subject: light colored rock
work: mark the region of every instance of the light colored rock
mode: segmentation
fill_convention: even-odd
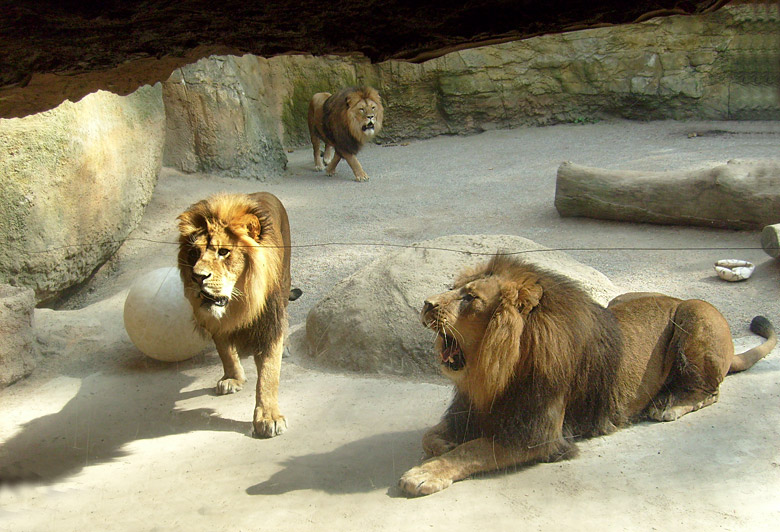
[[[276,177],[284,170],[287,160],[269,109],[269,103],[266,93],[266,79],[261,70],[260,58],[251,55],[239,56],[213,56],[176,70],[162,86],[167,117],[164,164],[186,172],[205,172],[232,177],[239,177],[264,181],[270,177]]]
[[[414,247],[386,255],[341,282],[309,312],[306,323],[306,334],[309,358],[329,368],[372,373],[406,375],[438,374],[438,365],[433,354],[433,334],[420,324],[419,314],[424,298],[447,289],[462,269],[488,260],[496,251],[509,252],[534,251],[518,255],[525,260],[576,279],[600,303],[605,304],[620,291],[602,274],[577,262],[564,253],[555,251],[538,251],[546,248],[527,239],[508,235],[454,235],[418,243]]]
[[[29,375],[35,369],[37,355],[33,340],[33,315],[35,303],[34,293],[30,288],[15,287],[5,284],[0,284],[0,389]]]
[[[161,166],[165,120],[160,84],[153,87],[146,86],[125,98],[101,91],[87,96],[77,103],[67,102],[50,111],[18,119],[0,119],[0,232],[0,281],[33,288],[39,301],[49,298],[75,284],[82,282],[112,255],[138,223],[151,197]]]

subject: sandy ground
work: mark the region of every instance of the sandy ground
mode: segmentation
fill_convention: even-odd
[[[725,379],[719,403],[671,424],[641,423],[606,437],[582,442],[577,460],[535,465],[458,482],[440,494],[408,500],[394,487],[401,474],[421,460],[421,433],[439,419],[452,393],[443,379],[427,381],[337,373],[311,366],[295,332],[283,368],[280,402],[290,424],[287,434],[271,440],[251,439],[252,391],[217,398],[212,389],[222,370],[213,351],[176,365],[148,360],[133,347],[122,327],[122,307],[128,286],[146,270],[175,264],[175,216],[190,204],[218,190],[270,190],[288,206],[296,246],[293,256],[293,279],[305,295],[290,305],[291,329],[300,331],[308,311],[336,282],[391,249],[370,243],[405,244],[449,234],[516,234],[551,248],[569,249],[571,256],[601,271],[624,290],[654,290],[712,301],[727,316],[739,348],[759,343],[746,329],[751,317],[761,312],[780,324],[780,266],[760,250],[759,233],[644,225],[559,217],[553,206],[556,168],[563,161],[620,169],[671,170],[741,158],[777,157],[780,138],[778,123],[621,122],[487,132],[473,137],[446,137],[394,146],[370,146],[359,156],[372,181],[355,184],[345,164],[332,179],[313,172],[309,148],[290,153],[288,174],[278,182],[262,183],[164,171],[142,224],[108,265],[62,311],[38,310],[35,324],[46,354],[34,376],[0,392],[0,471],[28,480],[0,488],[0,531],[75,530],[340,530],[472,530],[484,525],[496,530],[776,530],[780,517],[780,357],[777,350],[748,372]],[[727,284],[713,275],[712,262],[722,258],[742,258],[758,264],[751,280]],[[249,381],[256,379],[253,364],[246,362]],[[619,248],[657,248],[646,252]]]

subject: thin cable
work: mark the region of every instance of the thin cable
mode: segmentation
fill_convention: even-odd
[[[545,248],[515,251],[489,252],[482,252],[434,246],[422,246],[410,244],[398,244],[378,242],[334,242],[303,244],[293,244],[289,246],[276,246],[258,245],[264,247],[302,249],[339,246],[350,247],[377,247],[415,249],[430,251],[440,251],[482,256],[507,255],[515,255],[556,251],[571,252],[575,251],[592,252],[615,251],[748,251],[762,250],[765,248],[752,246],[746,247],[721,246],[713,247],[640,247],[632,246],[620,247],[567,247]],[[105,241],[91,244],[76,244],[52,247],[45,250],[32,251],[26,250],[18,246],[2,246],[8,248],[12,248],[23,254],[31,255],[51,253],[58,251],[116,244],[136,241],[166,245],[178,246],[180,242],[173,242],[140,237],[131,237],[124,240]],[[256,247],[235,245],[231,247]]]

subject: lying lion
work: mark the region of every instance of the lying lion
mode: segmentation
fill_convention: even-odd
[[[192,306],[195,321],[211,334],[223,365],[224,375],[217,383],[216,390],[219,395],[234,393],[242,389],[246,379],[239,354],[253,355],[258,374],[253,422],[254,435],[258,437],[272,437],[283,433],[288,423],[279,410],[277,399],[284,337],[287,326],[286,306],[288,301],[299,297],[300,289],[291,290],[290,265],[290,231],[286,210],[278,198],[270,193],[262,192],[253,194],[217,194],[192,205],[178,217],[180,233],[178,263],[186,297]]]
[[[413,496],[436,492],[469,475],[533,461],[556,461],[577,455],[573,439],[604,435],[642,416],[667,422],[716,402],[720,383],[727,373],[746,370],[772,350],[778,339],[768,319],[758,316],[751,323],[751,331],[767,339],[762,345],[735,356],[729,327],[723,316],[709,303],[649,293],[628,294],[615,298],[605,309],[568,278],[504,256],[496,256],[487,263],[461,275],[451,290],[426,300],[421,313],[423,324],[437,332],[436,345],[443,373],[456,384],[456,396],[440,423],[423,435],[423,449],[432,458],[406,472],[400,480],[401,490]]]
[[[308,111],[308,125],[314,154],[315,170],[320,171],[325,168],[328,176],[334,175],[336,167],[342,158],[346,160],[353,172],[356,181],[365,181],[369,178],[357,159],[356,155],[365,143],[371,139],[381,130],[383,119],[383,107],[378,92],[371,87],[351,88],[343,89],[334,95],[326,92],[315,94],[311,99]],[[325,143],[325,167],[320,152],[320,140]]]

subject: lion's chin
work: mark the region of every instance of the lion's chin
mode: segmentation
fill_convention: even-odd
[[[201,300],[201,310],[206,312],[216,318],[220,318],[225,314],[227,306],[230,301],[228,297],[224,296],[217,296],[210,294],[204,290],[200,290],[199,297]]]

